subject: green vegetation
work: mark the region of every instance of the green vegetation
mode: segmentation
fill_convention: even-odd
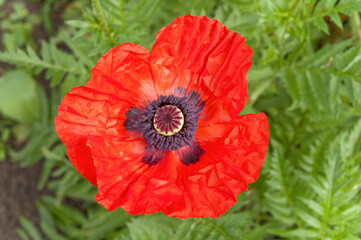
[[[37,240],[44,236],[48,239],[150,239],[276,239],[361,239],[361,27],[360,22],[361,0],[216,0],[212,1],[148,0],[130,1],[118,0],[66,1],[46,0],[39,14],[26,14],[25,5],[14,4],[12,14],[0,12],[3,45],[6,49],[0,53],[0,62],[13,64],[17,69],[7,71],[0,76],[0,161],[7,157],[25,168],[43,160],[43,167],[38,186],[39,190],[45,188],[51,191],[53,195],[44,195],[41,201],[36,203],[40,217],[40,226],[35,226],[28,218],[20,218],[22,228],[17,230],[19,238]],[[124,42],[138,43],[150,49],[159,30],[173,21],[176,16],[181,16],[187,13],[215,18],[228,27],[246,37],[247,41],[254,51],[253,64],[248,75],[249,83],[249,102],[241,114],[263,112],[268,116],[270,128],[270,146],[259,180],[250,186],[250,190],[239,195],[237,204],[219,219],[199,218],[181,220],[167,217],[162,214],[132,216],[119,209],[109,213],[93,199],[97,190],[75,170],[67,158],[65,148],[56,135],[53,122],[61,99],[72,87],[82,85],[90,78],[90,71],[100,57],[113,47]],[[33,29],[42,22],[51,38],[40,45],[31,37]],[[63,2],[67,2],[62,17],[63,23],[56,31],[50,17]],[[16,144],[26,143],[20,151],[15,151],[9,143],[10,135]],[[77,209],[68,205],[69,200],[77,202]],[[44,84],[37,80],[44,76],[48,81]]]

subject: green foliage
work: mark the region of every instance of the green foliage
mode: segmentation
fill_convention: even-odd
[[[5,73],[0,79],[0,112],[5,116],[16,120],[20,122],[27,123],[33,123],[38,120],[39,116],[39,106],[38,99],[37,95],[39,90],[35,82],[32,78],[26,71],[20,70],[14,70]]]
[[[26,44],[30,44],[32,46],[36,45],[33,38],[32,38],[31,34],[35,27],[37,27],[40,23],[40,17],[35,14],[29,14],[28,10],[23,2],[12,2],[11,4],[13,13],[9,15],[4,12],[0,12],[0,21],[1,19],[0,28],[2,32],[2,42],[6,49],[13,50],[22,47]]]
[[[332,239],[348,239],[357,238],[359,229],[350,230],[353,221],[358,221],[361,209],[359,194],[361,188],[360,159],[361,119],[356,122],[353,122],[354,128],[347,128],[340,133],[328,134],[314,140],[311,146],[304,146],[308,149],[300,149],[297,155],[288,158],[279,142],[273,142],[274,154],[270,159],[270,166],[267,171],[271,177],[267,180],[268,188],[265,193],[269,210],[278,221],[283,224],[283,229],[271,229],[272,232],[281,236],[290,238],[307,236],[314,239],[322,239],[326,237],[332,237]]]
[[[311,57],[306,57],[304,61],[299,61],[297,65],[291,66],[287,69],[285,74],[282,78],[285,87],[293,99],[293,107],[301,107],[306,108],[318,115],[323,115],[328,118],[337,116],[340,106],[337,102],[340,101],[342,96],[345,96],[344,101],[346,100],[352,104],[360,104],[360,99],[354,97],[361,94],[360,90],[361,84],[361,77],[360,73],[361,65],[361,58],[360,45],[353,47],[350,40],[326,46],[321,50],[316,53],[310,52]],[[353,89],[351,86],[355,86]]]
[[[10,129],[8,121],[1,119],[0,126],[0,162],[4,161],[6,157],[7,153],[7,149],[11,130]]]
[[[274,239],[361,239],[361,61],[360,0],[236,0],[198,1],[160,0],[153,1],[91,0],[89,5],[80,0],[69,2],[64,12],[65,25],[56,33],[50,19],[52,6],[56,9],[58,1],[47,0],[41,12],[41,19],[48,19],[44,25],[52,37],[38,46],[31,39],[16,43],[16,47],[12,47],[3,39],[5,50],[0,53],[0,61],[13,64],[28,71],[16,69],[15,73],[27,75],[23,78],[5,75],[0,78],[6,80],[10,87],[0,89],[5,92],[13,92],[27,80],[38,81],[32,90],[21,89],[29,94],[36,92],[37,103],[31,104],[35,118],[25,122],[24,112],[0,101],[5,111],[0,108],[5,119],[0,122],[0,157],[10,153],[11,159],[25,167],[44,159],[38,188],[53,191],[51,196],[46,195],[37,203],[40,219],[39,227],[23,216],[20,220],[22,228],[17,230],[20,239],[38,239],[43,236],[48,239]],[[188,13],[198,15],[203,14],[217,19],[229,28],[242,34],[254,51],[253,64],[248,75],[249,101],[242,114],[250,112],[266,112],[270,127],[270,145],[266,160],[259,179],[247,192],[240,194],[237,204],[219,219],[199,218],[183,220],[171,218],[158,214],[139,216],[131,216],[120,209],[109,213],[93,200],[97,189],[82,178],[67,159],[65,147],[58,139],[54,131],[53,120],[57,113],[57,107],[65,92],[78,85],[83,85],[89,78],[91,68],[96,64],[97,59],[111,48],[125,42],[134,42],[151,49],[157,32],[177,17]],[[14,134],[19,143],[26,140],[27,144],[19,151],[8,150],[7,140]],[[27,104],[21,104],[24,98],[17,96],[6,96],[20,108],[26,108]],[[7,22],[2,26],[12,39],[20,33],[11,32],[5,25],[13,22]],[[47,91],[46,95],[40,84],[41,75],[50,81],[42,84]],[[20,28],[24,29],[23,23],[28,18],[20,14]],[[14,21],[17,14],[16,10],[14,16],[6,21]],[[25,131],[24,122],[28,124]]]
[[[74,51],[74,55],[70,55],[61,50],[56,47],[56,41],[52,41],[49,43],[43,42],[40,51],[40,57],[32,48],[28,46],[26,51],[19,49],[2,53],[0,53],[0,61],[17,64],[17,65],[26,67],[33,70],[35,74],[38,74],[46,68],[46,78],[51,80],[50,86],[53,87],[57,85],[64,80],[62,87],[63,92],[69,91],[74,85],[79,85],[84,84],[89,77],[89,74],[86,69],[87,64],[92,61],[88,59],[80,61],[80,58],[84,58],[84,49],[80,47]],[[73,47],[69,39],[63,36],[64,42],[69,45],[69,48]]]

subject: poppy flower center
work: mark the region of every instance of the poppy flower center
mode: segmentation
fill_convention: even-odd
[[[134,131],[141,134],[147,144],[146,148],[147,152],[142,161],[152,165],[160,162],[164,155],[168,151],[179,151],[176,153],[182,155],[181,162],[187,165],[198,161],[203,152],[196,140],[194,136],[198,126],[198,120],[201,116],[203,111],[203,106],[205,102],[200,98],[200,94],[192,90],[187,93],[186,89],[182,88],[176,88],[174,94],[166,95],[161,95],[158,99],[148,102],[148,105],[144,107],[131,107],[126,114],[127,119],[124,123],[125,128],[130,131]]]
[[[184,117],[182,111],[178,108],[174,106],[170,105],[165,105],[157,110],[153,120],[153,125],[157,132],[164,136],[171,136],[177,133],[182,129],[184,122]]]

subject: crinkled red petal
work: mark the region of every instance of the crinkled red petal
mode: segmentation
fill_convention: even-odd
[[[67,94],[60,104],[58,111],[58,115],[55,119],[55,125],[57,133],[68,149],[67,153],[70,159],[77,170],[95,186],[97,183],[93,159],[86,144],[88,135],[99,135],[103,134],[112,135],[121,135],[125,133],[123,123],[126,118],[125,114],[132,105],[139,104],[147,104],[148,99],[156,99],[153,80],[149,68],[149,51],[141,46],[127,43],[118,46],[112,49],[100,59],[94,68],[91,73],[91,78],[87,83],[85,87],[73,88],[71,92]],[[118,127],[113,126],[115,123]]]
[[[232,121],[202,126],[198,127],[195,138],[199,141],[206,152],[213,152],[221,154],[223,156],[222,160],[231,163],[238,167],[240,173],[247,183],[252,183],[256,181],[259,175],[260,170],[263,164],[268,147],[269,128],[267,118],[264,113],[258,113],[239,116]]]
[[[141,161],[146,152],[146,143],[142,137],[125,140],[123,139],[108,137],[89,137],[88,145],[91,149],[92,154],[97,171],[98,187],[98,193],[95,199],[107,209],[111,211],[120,206],[130,214],[137,214],[154,213],[160,211],[165,207],[170,205],[174,201],[178,201],[182,196],[181,190],[175,183],[176,174],[178,162],[167,161],[164,159],[158,164],[150,166]],[[172,155],[172,152],[167,153]]]
[[[118,95],[118,96],[124,92],[128,92],[128,99],[134,102],[134,106],[147,105],[148,100],[154,100],[158,98],[155,91],[154,82],[149,67],[149,60],[150,52],[142,46],[136,44],[126,43],[117,46],[109,51],[103,56],[99,60],[96,66],[91,70],[91,78],[85,85],[103,92]]]
[[[122,99],[110,94],[104,93],[97,90],[86,87],[74,87],[63,99],[58,109],[58,114],[54,121],[56,131],[60,138],[67,147],[67,155],[76,169],[93,184],[97,186],[97,183],[93,159],[86,144],[88,135],[116,135],[123,134],[124,130],[123,123],[126,117],[124,112],[129,108],[130,104],[126,98]]]
[[[165,95],[172,94],[175,88],[180,87],[196,91],[201,94],[202,99],[206,101],[203,118],[198,124],[222,121],[229,121],[238,115],[248,100],[247,93],[247,82],[246,73],[251,65],[252,49],[245,44],[245,38],[238,34],[228,29],[216,20],[202,16],[196,17],[187,15],[178,18],[168,26],[162,29],[158,34],[154,45],[151,52],[150,64],[156,86],[157,93]]]

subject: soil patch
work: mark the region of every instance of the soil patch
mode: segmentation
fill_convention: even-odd
[[[37,184],[41,169],[41,164],[40,163],[28,168],[21,168],[7,160],[7,161],[0,163],[0,231],[1,239],[5,239],[9,240],[18,239],[16,232],[16,228],[20,227],[18,218],[21,216],[25,216],[35,224],[38,225],[39,221],[38,213],[35,205],[35,201],[40,200],[41,193],[37,189]]]
[[[42,192],[37,191],[37,186],[42,166],[42,162],[28,168],[22,168],[8,160],[0,163],[0,239],[13,240],[19,239],[16,229],[21,227],[19,220],[19,216],[24,216],[37,226],[39,226],[39,217],[35,202],[41,198]],[[32,0],[5,0],[5,2],[0,8],[1,11],[9,12],[12,11],[12,4],[16,2],[24,2],[27,8],[30,13],[39,13],[42,5],[46,0],[35,2]],[[41,25],[35,27],[32,35],[39,49],[42,40],[46,40],[50,37],[43,26]],[[58,12],[60,14],[54,14],[50,17],[56,29],[61,23],[60,16],[66,5],[62,4]],[[37,80],[47,91],[49,83],[45,80],[44,76],[40,76]],[[5,70],[10,69],[15,67],[8,64],[0,63],[0,76]],[[1,38],[2,34],[0,29],[0,52],[3,48]],[[20,146],[15,146],[16,150]],[[14,146],[11,142],[10,145]]]

